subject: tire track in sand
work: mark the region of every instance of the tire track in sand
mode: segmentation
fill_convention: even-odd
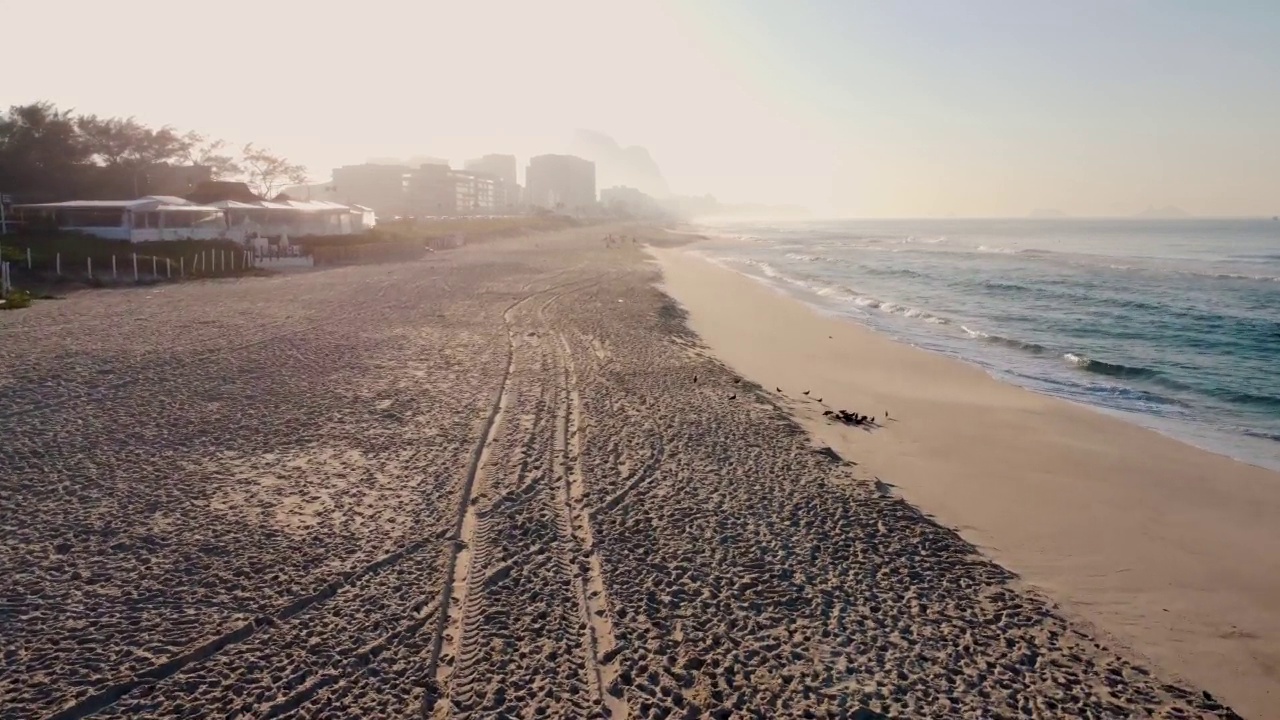
[[[556,493],[572,555],[568,562],[585,630],[583,638],[584,655],[593,695],[610,718],[628,718],[631,713],[618,684],[619,667],[617,657],[621,650],[613,629],[612,614],[603,578],[601,558],[595,546],[586,501],[586,486],[581,464],[582,438],[585,431],[576,369],[568,340],[562,332],[557,331],[560,383],[554,453],[556,457],[554,468],[558,480]],[[538,310],[539,318],[546,323],[545,310],[564,294],[551,299]]]
[[[424,694],[421,709],[422,718],[434,717],[437,705],[444,699],[443,709],[450,708],[451,681],[461,662],[467,658],[464,636],[467,632],[467,601],[472,592],[481,589],[489,577],[479,572],[479,581],[472,577],[472,565],[479,559],[483,569],[483,519],[474,500],[484,486],[484,469],[504,418],[504,411],[509,404],[511,380],[515,366],[515,333],[513,315],[519,307],[538,296],[580,283],[592,284],[593,277],[561,283],[535,291],[515,301],[503,311],[503,322],[508,338],[508,355],[506,368],[469,463],[460,495],[451,546],[445,565],[445,578],[438,603],[439,612],[428,662],[428,676],[433,684]]]

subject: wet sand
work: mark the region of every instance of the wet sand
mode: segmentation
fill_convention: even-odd
[[[606,249],[594,229],[477,245],[406,264],[353,267],[277,277],[86,293],[0,316],[0,577],[0,715],[19,718],[158,717],[750,717],[1233,717],[1201,688],[1170,679],[1068,617],[960,538],[875,482],[856,455],[821,453],[786,401],[734,373],[688,328],[683,311],[657,288],[658,270],[638,244]]]
[[[769,388],[821,440],[856,460],[906,498],[1035,586],[1164,668],[1222,694],[1238,711],[1254,718],[1280,716],[1280,474],[1209,453],[1096,411],[1001,383],[976,367],[902,344],[850,321],[823,315],[757,282],[681,250],[659,250],[667,288],[692,312],[692,327],[736,370]],[[877,428],[852,428],[822,416],[823,409],[847,409],[878,417]]]

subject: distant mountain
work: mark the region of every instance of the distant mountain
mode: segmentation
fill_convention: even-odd
[[[598,188],[621,186],[631,187],[656,198],[663,198],[669,195],[669,187],[656,163],[645,148],[637,146],[622,148],[612,137],[590,130],[579,130],[574,133],[568,149],[569,153],[593,161],[596,165],[596,183]]]
[[[1069,216],[1061,210],[1049,208],[1033,209],[1028,215],[1029,218],[1038,219],[1048,219],[1065,218]]]
[[[1135,215],[1136,218],[1151,219],[1179,219],[1192,217],[1190,214],[1180,208],[1173,206],[1166,206],[1161,208],[1149,207],[1145,210]]]

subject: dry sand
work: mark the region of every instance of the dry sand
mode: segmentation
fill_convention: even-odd
[[[998,382],[976,367],[898,343],[855,323],[820,314],[756,282],[683,250],[657,250],[669,289],[692,313],[691,325],[730,366],[775,392],[817,437],[897,489],[907,500],[954,528],[988,555],[1164,667],[1215,691],[1250,718],[1280,717],[1280,474],[1209,453],[1093,410]],[[847,409],[878,417],[882,426],[869,431],[845,426],[821,416],[823,409]]]
[[[702,346],[677,306],[653,286],[659,274],[638,245],[604,249],[600,230],[582,230],[438,253],[421,262],[340,269],[281,277],[87,293],[0,317],[0,609],[0,716],[7,718],[158,717],[425,718],[730,717],[1018,717],[1234,717],[1202,690],[1171,682],[1062,615],[952,533],[878,487],[859,467],[818,452],[779,397],[740,379]]]

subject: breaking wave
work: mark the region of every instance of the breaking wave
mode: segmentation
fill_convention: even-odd
[[[948,319],[938,316],[923,309],[864,295],[860,295],[853,298],[853,304],[861,308],[873,309],[885,313],[899,315],[903,317],[920,320],[931,324],[942,325],[951,323]]]
[[[1111,363],[1090,358],[1083,354],[1071,352],[1067,352],[1062,356],[1068,363],[1084,371],[1106,376],[1120,378],[1151,378],[1159,376],[1160,372],[1150,368],[1130,366],[1116,363]]]
[[[961,328],[968,337],[992,344],[1013,348],[1035,354],[1040,354],[1047,351],[1046,347],[1037,343],[1019,340],[972,329],[962,324]]]

